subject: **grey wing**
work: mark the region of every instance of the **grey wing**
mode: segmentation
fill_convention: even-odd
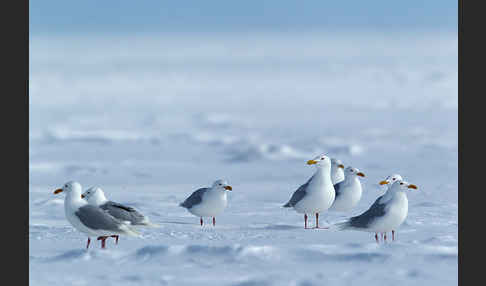
[[[304,198],[306,194],[306,189],[310,181],[312,180],[313,176],[307,181],[307,182],[299,187],[293,194],[291,198],[283,207],[291,207],[295,206],[298,202]]]
[[[108,202],[100,206],[101,209],[105,210],[111,215],[117,219],[121,220],[122,221],[128,221],[133,225],[139,224],[143,221],[146,220],[145,216],[140,213],[133,208],[131,207],[125,206],[116,202],[108,201]]]
[[[349,219],[348,224],[349,226],[359,228],[365,228],[371,225],[374,221],[376,219],[385,215],[386,213],[386,204],[379,203],[379,201],[381,197],[379,197],[367,211],[362,214],[358,216],[353,217]]]
[[[337,198],[342,192],[342,190],[340,190],[341,188],[342,183],[340,182],[334,185],[335,193],[335,198]]]
[[[120,230],[119,227],[122,223],[104,211],[100,208],[92,205],[86,205],[79,208],[75,213],[75,214],[83,224],[87,227],[91,229],[98,230],[98,229],[116,231]]]
[[[202,188],[195,191],[182,203],[179,205],[188,209],[202,202],[202,198],[203,194],[210,188]]]

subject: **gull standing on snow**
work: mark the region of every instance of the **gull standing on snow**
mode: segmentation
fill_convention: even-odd
[[[318,222],[319,214],[329,209],[335,198],[335,192],[331,178],[331,162],[330,158],[324,155],[320,155],[307,162],[308,165],[316,165],[317,169],[313,176],[304,184],[299,187],[293,194],[290,200],[282,207],[292,207],[299,213],[304,213],[305,229],[307,229],[307,213],[316,215],[316,224],[315,228],[319,228]]]
[[[91,187],[80,196],[85,199],[90,204],[99,207],[107,212],[112,216],[122,221],[129,222],[131,226],[136,226],[157,227],[158,225],[151,223],[147,217],[140,213],[132,207],[127,206],[111,201],[106,198],[104,193],[102,189],[98,187]],[[116,239],[116,243],[118,243],[119,235],[111,235]]]
[[[393,183],[398,180],[403,180],[402,176],[398,174],[393,174],[389,176],[384,180],[378,183],[381,185],[387,185],[387,187],[384,194],[377,199],[378,200],[382,203],[390,199],[391,195],[389,193],[387,196],[387,193]],[[396,231],[392,230],[392,240],[396,239],[395,238],[395,232]],[[383,233],[381,233],[382,239],[386,240],[387,236],[385,232],[383,238]]]
[[[346,221],[336,225],[342,230],[345,229],[349,229],[370,232],[374,232],[376,241],[378,242],[378,237],[377,233],[385,233],[394,229],[401,225],[406,219],[408,212],[408,200],[405,192],[410,189],[417,189],[417,186],[401,180],[396,180],[384,196],[376,200],[374,204],[365,212],[363,214],[353,217]],[[389,197],[385,200],[382,200],[385,196]]]
[[[74,181],[70,181],[61,188],[54,191],[54,195],[64,191],[66,194],[64,205],[66,219],[79,231],[88,235],[88,239],[86,248],[89,248],[90,240],[90,236],[95,236],[102,241],[102,248],[105,248],[105,240],[113,234],[124,234],[132,236],[140,236],[137,232],[129,227],[129,225],[115,218],[100,208],[89,204],[87,201],[81,198],[82,192],[82,187],[80,183]]]
[[[344,180],[345,179],[345,175],[343,171],[344,170],[344,166],[341,161],[341,160],[333,158],[331,158],[331,177],[333,185],[334,185]]]
[[[203,226],[203,217],[212,217],[213,226],[215,226],[215,216],[223,212],[227,205],[227,191],[232,191],[232,187],[224,180],[216,180],[210,188],[201,188],[195,191],[183,202],[179,204],[181,206],[185,208],[192,214],[196,216],[200,217],[200,225]]]
[[[332,211],[344,212],[349,211],[355,207],[361,199],[362,193],[362,187],[358,176],[365,177],[365,175],[356,168],[348,166],[345,170],[345,179],[342,181],[334,185],[334,187],[336,194],[335,199],[332,205],[329,210]]]

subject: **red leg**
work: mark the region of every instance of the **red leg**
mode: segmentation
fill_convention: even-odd
[[[201,216],[200,221],[200,225],[203,226],[203,220]]]
[[[97,238],[97,240],[101,240],[101,248],[104,249],[105,247],[105,241],[107,238],[107,236],[101,236]]]
[[[392,231],[392,239],[394,242],[395,238],[395,234],[394,236],[395,231],[393,229]]]
[[[308,220],[307,214],[304,215],[305,225],[305,229],[307,229],[307,218]]]
[[[316,224],[315,229],[329,229],[329,227],[319,227],[319,215],[320,214],[316,213]]]
[[[88,236],[87,244],[86,248],[88,249],[90,244],[90,239]]]
[[[119,235],[112,235],[111,237],[115,238],[116,244],[118,244]]]
[[[216,223],[215,218],[215,217],[213,217],[213,226],[215,226],[215,221]]]
[[[384,238],[385,242],[387,239],[387,235],[385,231]]]
[[[378,234],[379,233],[375,233],[375,239],[377,243],[379,243]]]

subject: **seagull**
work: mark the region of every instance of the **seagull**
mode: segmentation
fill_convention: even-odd
[[[345,176],[343,171],[344,167],[340,159],[331,158],[331,177],[333,185],[334,185],[344,180]]]
[[[378,237],[377,233],[385,233],[394,229],[401,225],[406,219],[408,212],[408,200],[405,191],[412,189],[417,189],[417,186],[402,180],[397,180],[392,185],[387,192],[388,199],[382,202],[383,196],[377,199],[371,207],[365,212],[360,215],[351,218],[344,222],[338,223],[337,226],[342,230],[348,229],[371,232],[375,232],[375,238],[378,244]]]
[[[385,191],[384,195],[383,195],[378,198],[380,201],[382,203],[386,201],[390,198],[390,195],[385,196],[390,188],[391,185],[397,180],[403,180],[402,176],[398,174],[394,174],[390,175],[384,180],[378,183],[381,185],[387,185],[387,189]],[[381,233],[382,239],[386,240],[387,236],[385,232],[383,238],[383,233]],[[392,240],[394,240],[395,236],[395,232],[396,231],[392,230]]]
[[[227,204],[227,191],[232,191],[232,187],[224,180],[216,180],[210,188],[201,188],[195,191],[183,202],[178,205],[185,208],[191,213],[196,216],[200,216],[200,225],[203,226],[203,217],[212,217],[213,226],[215,226],[215,216],[221,213],[226,208]]]
[[[90,240],[90,236],[97,236],[102,243],[102,248],[105,248],[105,240],[114,233],[118,235],[120,234],[124,234],[136,237],[140,235],[126,223],[115,218],[100,208],[89,204],[87,201],[81,198],[82,187],[80,183],[73,181],[65,183],[63,187],[55,190],[54,195],[65,191],[66,195],[64,205],[66,218],[70,223],[74,227],[79,231],[88,235],[88,239],[86,248],[89,248]]]
[[[133,226],[137,226],[158,227],[158,225],[151,223],[147,217],[140,213],[132,207],[127,206],[111,201],[107,200],[104,193],[102,189],[98,187],[91,187],[80,196],[85,199],[90,205],[98,206],[112,216],[122,221],[129,222]],[[116,240],[116,244],[118,243],[119,235],[112,235]]]
[[[328,210],[335,198],[335,191],[331,179],[331,159],[323,154],[314,158],[314,159],[307,161],[307,165],[316,165],[317,169],[313,176],[304,184],[302,185],[295,191],[290,199],[283,207],[292,207],[299,213],[304,213],[305,229],[307,229],[307,213],[314,214],[315,212],[316,220],[316,224],[315,228],[319,228],[318,221],[319,213]]]
[[[334,187],[336,194],[334,202],[329,210],[332,211],[344,212],[349,211],[355,207],[361,199],[362,193],[362,187],[358,176],[365,177],[365,175],[356,168],[348,166],[344,172],[346,174],[344,180],[334,185]]]

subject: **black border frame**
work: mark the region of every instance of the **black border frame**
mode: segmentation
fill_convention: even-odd
[[[1,67],[3,71],[2,84],[2,103],[3,111],[0,118],[3,134],[2,139],[2,161],[3,201],[7,202],[0,208],[2,216],[7,219],[3,221],[4,225],[2,235],[3,257],[6,265],[2,274],[2,279],[9,282],[13,280],[15,285],[29,285],[29,190],[29,127],[28,123],[29,111],[29,0],[20,0],[18,1],[4,1],[0,8],[1,14],[0,18],[3,35],[1,43],[3,59]]]

